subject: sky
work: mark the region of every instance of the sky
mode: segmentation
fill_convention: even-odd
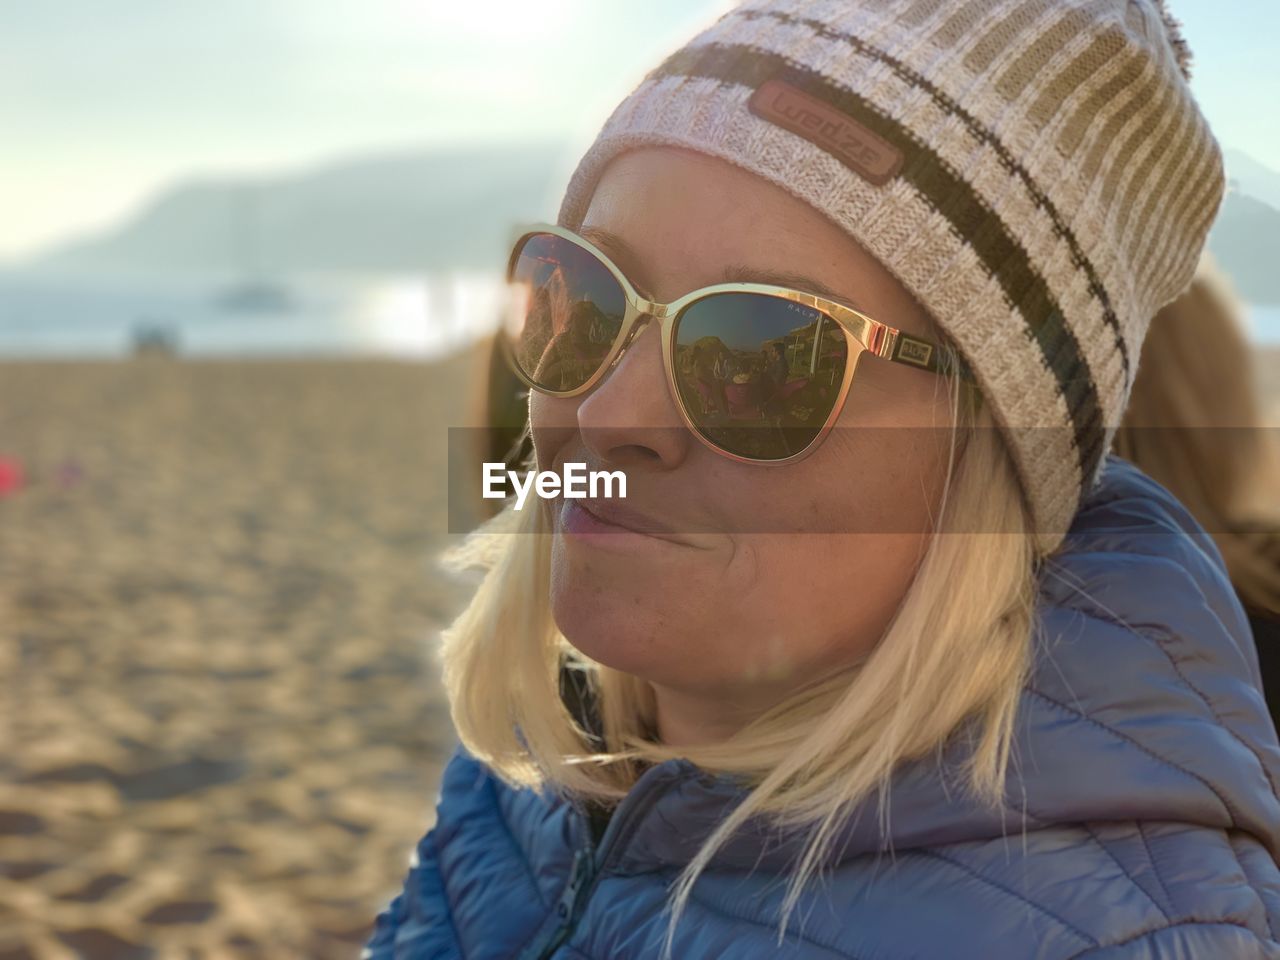
[[[117,222],[171,183],[231,174],[281,173],[337,158],[451,142],[560,138],[586,146],[613,106],[667,53],[732,5],[730,0],[222,0],[214,4],[195,0],[0,0],[0,262],[17,260],[56,243]],[[1280,2],[1262,0],[1168,0],[1196,55],[1192,88],[1221,142],[1280,170]]]

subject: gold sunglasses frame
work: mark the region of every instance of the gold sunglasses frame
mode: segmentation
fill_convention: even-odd
[[[548,233],[578,246],[597,258],[619,283],[627,303],[619,331],[598,369],[581,386],[565,391],[553,391],[539,385],[526,374],[514,356],[512,339],[505,322],[499,336],[509,366],[523,384],[544,395],[565,399],[587,393],[610,373],[645,324],[639,321],[646,317],[659,321],[665,380],[687,429],[718,454],[739,462],[764,465],[790,464],[809,456],[825,439],[842,410],[863,352],[883,359],[940,374],[953,373],[968,381],[972,378],[960,357],[949,347],[909,335],[845,305],[811,293],[772,284],[732,282],[697,288],[668,303],[646,300],[616,264],[594,244],[570,230],[553,224],[536,223],[519,226],[513,234],[504,281],[514,287],[513,272],[524,244],[531,236]],[[675,380],[674,349],[675,324],[683,311],[704,298],[725,293],[754,293],[775,297],[818,310],[845,331],[851,343],[840,390],[822,427],[804,448],[784,459],[760,459],[735,455],[705,436],[691,417]]]

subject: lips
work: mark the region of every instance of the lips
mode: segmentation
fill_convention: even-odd
[[[555,498],[559,504],[561,523],[569,523],[566,529],[585,535],[599,546],[610,544],[622,550],[629,542],[638,547],[636,536],[682,546],[706,550],[719,546],[718,537],[710,531],[699,533],[699,525],[681,526],[684,521],[664,505],[681,503],[681,494],[674,494],[668,490],[649,490],[650,495],[633,499],[595,496],[567,496],[562,492]],[[583,451],[574,462],[585,461],[589,470],[606,470]],[[643,499],[647,505],[656,503],[665,504],[660,508],[647,509],[634,505]],[[628,484],[637,479],[628,475]],[[561,458],[557,457],[555,463],[560,464]]]
[[[619,528],[626,531],[654,536],[664,539],[677,540],[676,531],[666,524],[649,515],[607,500],[587,498],[574,498],[577,505],[602,523]]]

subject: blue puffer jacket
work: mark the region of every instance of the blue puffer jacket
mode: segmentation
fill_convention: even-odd
[[[1260,691],[1256,650],[1213,543],[1169,494],[1128,464],[1112,459],[1042,581],[1042,616],[1047,638],[1023,697],[1007,810],[987,813],[946,788],[936,759],[902,766],[890,798],[892,857],[883,853],[874,805],[850,822],[836,844],[840,859],[822,886],[811,885],[791,918],[783,946],[775,942],[784,884],[777,875],[797,849],[741,834],[723,849],[697,884],[674,941],[674,959],[794,957],[817,960],[1029,960],[1227,960],[1280,957],[1280,749]],[[460,747],[445,771],[435,827],[420,841],[403,890],[380,915],[363,957],[595,960],[656,958],[666,926],[666,888],[738,794],[728,779],[710,777],[682,759],[650,767],[615,812],[597,850],[580,811],[549,792],[510,789]]]

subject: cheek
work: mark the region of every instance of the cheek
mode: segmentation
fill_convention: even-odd
[[[750,585],[741,585],[742,618],[756,637],[760,655],[773,655],[767,667],[776,678],[800,680],[850,665],[865,656],[883,634],[911,584],[926,549],[939,508],[947,466],[951,428],[880,426],[837,430],[814,456],[796,465],[791,491],[758,505],[761,514],[775,510],[786,526],[808,532],[750,538],[755,558]],[[770,646],[769,637],[786,638],[776,650]]]
[[[951,410],[945,396],[935,396],[932,380],[911,394],[890,394],[871,382],[855,382],[840,420],[819,454],[824,454],[822,475],[814,489],[832,532],[923,533],[931,530],[940,509],[955,431]]]
[[[836,427],[814,456],[798,465],[793,488],[805,493],[785,497],[789,529],[838,534],[925,535],[931,530],[942,503],[941,496],[947,474],[952,427],[884,425],[872,423]]]
[[[869,652],[882,635],[907,590],[927,543],[927,536],[918,534],[812,534],[765,538],[759,549],[756,589],[749,595],[747,615],[760,631],[761,653],[770,657],[766,668],[778,679],[802,680],[851,665]],[[767,640],[772,636],[784,638],[782,644],[771,649]]]

